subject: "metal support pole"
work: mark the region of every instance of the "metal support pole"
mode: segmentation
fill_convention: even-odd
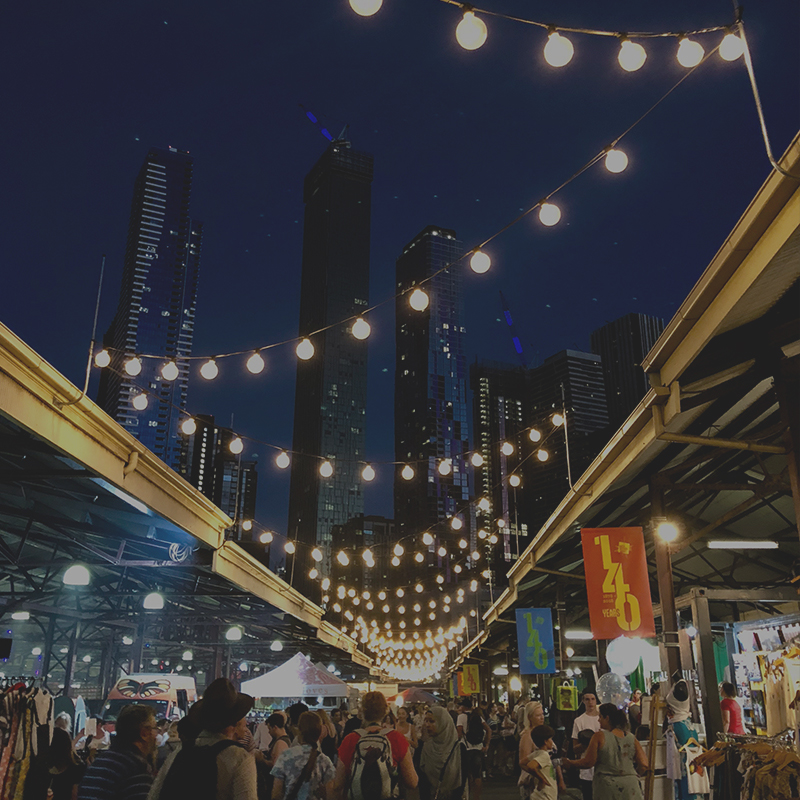
[[[129,673],[136,673],[141,671],[143,667],[144,649],[145,627],[143,623],[138,626],[136,638],[132,647],[131,657],[131,661],[129,669]]]
[[[597,666],[598,674],[601,675],[608,673],[610,671],[606,656],[608,641],[603,639],[598,639],[596,642]]]
[[[800,360],[795,357],[790,359],[780,358],[773,372],[774,383],[779,405],[781,421],[786,427],[784,434],[784,442],[787,449],[787,468],[792,494],[796,525],[800,537],[800,425],[797,418],[797,410],[800,405]]]
[[[565,668],[565,650],[564,639],[566,627],[566,605],[564,595],[563,583],[557,580],[556,587],[556,606],[558,633],[558,670],[562,672]]]
[[[42,665],[42,683],[48,689],[48,676],[50,672],[52,659],[52,651],[54,644],[56,620],[54,616],[50,616],[45,638],[45,644]]]
[[[81,624],[80,620],[76,620],[71,634],[69,648],[66,658],[66,665],[64,683],[64,695],[68,697],[72,697],[72,689],[71,685],[76,661],[76,653],[78,640],[80,636]]]
[[[665,647],[667,662],[667,671],[671,675],[680,670],[680,653],[678,644],[677,621],[671,560],[669,545],[655,533],[655,523],[651,526],[654,541],[657,576],[662,614],[662,634]],[[651,512],[653,519],[664,518],[663,487],[654,481],[650,485],[650,494]]]
[[[706,731],[707,743],[713,743],[716,739],[716,734],[723,731],[722,713],[718,695],[713,638],[709,610],[708,600],[701,590],[693,590],[691,607],[692,611],[693,623],[698,632],[697,637],[697,654],[699,683],[702,695],[701,699]]]

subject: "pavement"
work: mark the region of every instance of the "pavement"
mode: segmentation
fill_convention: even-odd
[[[520,800],[519,790],[516,783],[516,778],[490,778],[486,777],[483,781],[481,796],[481,800]]]

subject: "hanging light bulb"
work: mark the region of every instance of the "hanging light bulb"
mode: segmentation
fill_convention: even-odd
[[[623,37],[618,55],[618,61],[621,67],[629,72],[634,72],[641,68],[645,62],[647,55],[642,45],[631,41]]]
[[[697,66],[702,60],[705,54],[704,48],[699,42],[683,37],[680,41],[677,53],[677,59],[680,65],[686,68],[691,68]]]
[[[253,524],[251,520],[246,519],[242,523],[242,528],[244,531],[248,531],[252,530]]]
[[[723,39],[719,48],[719,53],[722,58],[727,61],[733,61],[739,58],[744,53],[744,46],[741,38],[732,32],[729,32]]]
[[[396,556],[392,556],[394,557],[391,560],[391,564],[396,567],[400,565],[400,558]]]
[[[539,211],[539,218],[542,224],[549,227],[556,225],[561,220],[561,212],[558,206],[552,203],[546,202],[541,204]]]
[[[307,338],[303,338],[296,348],[296,355],[302,360],[308,360],[312,358],[315,351],[313,343]]]
[[[318,577],[318,571],[316,568],[312,568],[309,572],[309,577],[312,581]]]
[[[429,304],[429,295],[421,289],[417,288],[411,294],[409,298],[409,303],[412,309],[421,312],[427,308]]]
[[[137,356],[131,358],[125,362],[124,369],[126,373],[132,377],[138,376],[142,370],[142,360]]]
[[[200,373],[203,378],[207,380],[213,380],[218,376],[219,370],[214,359],[210,359],[201,366]]]
[[[352,335],[359,340],[364,340],[368,338],[371,332],[371,325],[362,317],[358,317],[354,322],[351,329]]]
[[[243,442],[240,437],[236,437],[230,441],[229,448],[230,452],[236,455],[241,454],[243,450]]]
[[[418,563],[422,563],[424,560],[424,556],[421,552],[417,552],[416,554],[415,552],[414,560]]]
[[[477,533],[478,538],[482,540],[488,537],[488,533],[487,531],[483,529],[479,529]]]
[[[437,551],[438,556],[441,557],[446,557],[447,555],[447,551],[445,547],[444,546],[440,546]]]
[[[459,516],[453,516],[450,521],[450,525],[453,530],[460,530],[463,526],[463,522]]]
[[[552,423],[555,427],[559,427],[563,424],[565,419],[563,415],[559,413],[554,413],[551,418]]]
[[[476,592],[478,588],[478,584],[477,580],[472,580],[470,584],[470,589],[472,592]]]
[[[478,501],[477,506],[479,510],[484,511],[489,511],[490,507],[490,500],[486,497],[481,497]]]
[[[179,376],[179,369],[177,363],[174,361],[170,361],[162,366],[161,371],[162,378],[167,381],[173,381]]]
[[[340,565],[345,566],[349,565],[350,560],[347,554],[341,549],[337,555],[337,560]]]
[[[491,259],[488,254],[476,248],[470,260],[470,266],[473,271],[478,274],[484,274],[491,268]]]
[[[323,554],[321,550],[317,547],[312,549],[311,554],[312,559],[316,562],[319,562],[323,560]]]
[[[264,531],[259,537],[260,543],[265,544],[270,544],[273,540],[273,534],[269,531]]]
[[[398,543],[394,545],[393,551],[394,555],[398,557],[403,555],[404,551],[404,550],[403,546],[399,543]]]
[[[484,460],[482,455],[478,452],[474,452],[471,457],[471,462],[474,467],[480,467],[484,464]]]
[[[537,457],[540,462],[544,462],[547,461],[549,457],[549,453],[542,449],[537,450]]]
[[[354,11],[361,16],[367,17],[375,14],[381,8],[383,0],[350,0],[350,5],[353,10]]]
[[[324,592],[325,591],[329,590],[331,583],[330,578],[326,577],[322,580],[321,587],[322,588]]]
[[[486,24],[471,11],[467,10],[464,14],[456,29],[456,37],[457,41],[461,47],[467,50],[474,50],[480,48],[486,41],[488,34]]]
[[[438,471],[442,476],[446,476],[450,474],[452,470],[452,463],[451,459],[443,459],[440,463],[438,467]]]
[[[468,542],[466,541],[467,540],[463,538],[459,540],[458,544],[459,548],[464,549],[468,546]]]
[[[370,483],[376,476],[375,469],[369,464],[367,464],[362,471],[361,474],[362,479]]]
[[[415,475],[413,468],[409,465],[405,465],[401,472],[401,476],[404,480],[409,481],[413,479]]]
[[[501,451],[503,455],[508,456],[512,455],[514,451],[514,447],[512,443],[505,441],[501,446]]]
[[[291,555],[296,552],[296,547],[294,542],[288,539],[285,544],[284,549],[286,553]]]
[[[490,535],[489,539],[489,543],[493,545],[498,543],[498,536],[494,533]]]
[[[403,597],[405,593],[403,589],[399,587],[396,591],[396,595],[399,599]]]
[[[415,586],[415,590],[417,593],[421,593],[423,591],[423,587],[422,584],[418,583]]]
[[[509,478],[509,484],[514,488],[520,487],[521,480],[519,476],[513,473]]]
[[[544,58],[549,65],[555,67],[562,67],[569,63],[573,57],[574,53],[574,47],[571,41],[565,37],[560,35],[557,31],[553,30],[549,35],[544,50]]]
[[[281,469],[286,469],[290,464],[290,457],[286,451],[281,451],[277,456],[275,460],[276,465]]]
[[[462,572],[462,568],[461,565],[455,565],[453,568],[453,569],[456,574],[460,574]]]
[[[331,477],[333,474],[333,467],[330,461],[326,460],[320,464],[319,473],[322,477],[327,478]]]
[[[142,392],[138,394],[133,398],[132,403],[133,407],[137,410],[145,410],[148,405],[148,398],[146,394]]]
[[[541,432],[534,428],[532,428],[529,433],[529,437],[531,441],[535,443],[539,442],[542,438]]]
[[[628,165],[628,157],[623,151],[616,149],[611,149],[606,153],[605,160],[605,166],[608,171],[612,173],[620,173],[626,169]]]
[[[265,362],[259,351],[257,349],[248,359],[246,363],[247,370],[252,374],[259,374],[265,369]]]
[[[106,349],[102,349],[96,353],[94,360],[95,365],[100,368],[108,367],[111,361],[111,357],[109,353]]]
[[[434,540],[432,534],[428,532],[425,532],[422,537],[423,543],[428,546],[432,544]]]
[[[185,435],[190,436],[194,434],[197,430],[197,426],[196,421],[191,417],[187,417],[181,424],[181,430]]]
[[[477,561],[480,559],[480,555],[479,551],[476,550],[472,552],[471,557],[473,561]]]
[[[498,518],[496,523],[498,528],[502,529],[503,528],[504,528],[506,524],[505,519],[501,517],[502,518]]]
[[[362,559],[366,562],[374,562],[374,557],[371,551],[367,547],[362,553]],[[366,598],[370,597],[368,591],[365,595]]]

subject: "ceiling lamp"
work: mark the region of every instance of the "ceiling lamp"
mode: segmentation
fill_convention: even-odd
[[[85,586],[90,583],[91,577],[89,570],[84,565],[76,564],[67,568],[62,577],[62,581],[65,585],[76,586]]]
[[[147,610],[160,610],[164,608],[164,598],[159,592],[151,592],[143,599],[143,608]]]

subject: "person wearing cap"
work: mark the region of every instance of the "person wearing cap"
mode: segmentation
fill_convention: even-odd
[[[216,800],[257,800],[256,764],[253,756],[237,743],[246,730],[246,717],[254,705],[254,698],[240,692],[224,677],[211,682],[201,699],[190,710],[189,719],[201,731],[192,745],[184,745],[169,758],[159,773],[147,800],[179,800],[190,797],[212,797]],[[215,793],[208,785],[215,785]]]

